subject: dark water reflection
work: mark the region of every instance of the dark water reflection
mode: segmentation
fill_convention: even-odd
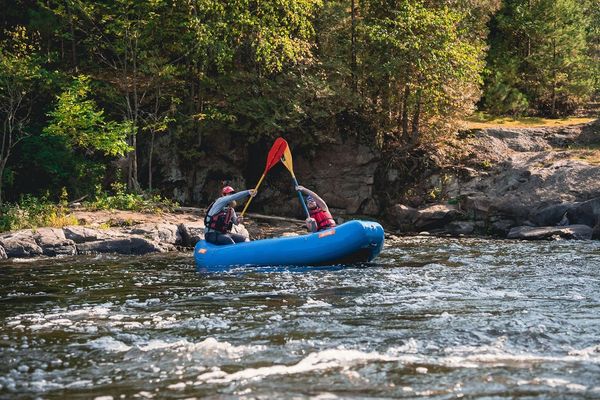
[[[457,398],[600,398],[600,242],[517,242],[468,239],[405,238],[390,244],[375,264],[301,272],[290,269],[271,271],[246,269],[219,275],[197,275],[190,255],[168,255],[141,257],[98,257],[5,263],[0,266],[0,398],[94,399],[149,398]]]

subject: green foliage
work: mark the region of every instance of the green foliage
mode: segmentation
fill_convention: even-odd
[[[156,194],[145,194],[131,193],[127,192],[125,185],[119,182],[111,184],[113,194],[109,194],[105,192],[101,191],[100,187],[97,187],[97,192],[94,200],[90,202],[85,202],[83,206],[90,210],[110,210],[112,209],[145,212],[158,213],[166,211],[173,211],[179,204]]]
[[[68,225],[77,225],[77,219],[69,215],[66,205],[66,190],[63,189],[63,197],[59,204],[51,203],[46,196],[39,198],[28,195],[23,196],[17,203],[13,204],[7,203],[2,205],[0,209],[0,231],[10,231],[22,229],[31,229],[39,227],[60,227]]]
[[[587,47],[587,54],[590,60],[589,66],[592,77],[594,94],[596,97],[600,96],[600,0],[584,0],[583,3],[585,14],[589,17],[589,22],[586,33]]]
[[[43,70],[39,53],[39,45],[34,34],[33,37],[24,26],[17,26],[13,31],[9,31],[5,33],[7,37],[0,43],[0,98],[7,102],[11,99],[22,100],[27,96],[31,96],[42,78],[46,77],[46,71]],[[7,113],[6,108],[10,106],[9,104],[2,104],[0,110]]]
[[[405,140],[418,143],[422,140],[432,140],[472,109],[479,94],[480,75],[483,69],[484,42],[467,32],[466,11],[453,9],[442,3],[438,5],[423,1],[402,1],[395,3],[369,1],[364,3],[364,19],[359,28],[365,49],[360,61],[364,77],[364,92],[368,93],[371,111],[382,119],[379,124],[399,134]]]
[[[19,13],[9,8],[2,22],[10,31],[0,43],[0,110],[6,139],[12,139],[11,152],[0,156],[0,174],[10,190],[7,199],[18,199],[20,193],[40,194],[48,190],[54,200],[63,186],[76,197],[95,192],[95,187],[113,180],[114,158],[122,155],[128,187],[138,189],[138,161],[147,187],[152,187],[153,175],[165,171],[166,158],[196,166],[209,164],[206,160],[216,147],[261,145],[282,134],[303,152],[334,140],[338,134],[359,136],[364,143],[379,145],[380,150],[420,146],[420,151],[444,154],[439,149],[480,99],[483,74],[486,92],[480,104],[494,114],[529,114],[566,115],[588,99],[595,89],[600,94],[600,7],[597,0],[503,0],[501,11],[488,21],[500,6],[500,0],[326,0],[227,0],[113,0],[48,0],[19,3]],[[143,209],[152,196],[131,194],[117,187],[114,194],[98,195],[97,208]],[[248,160],[235,159],[231,160],[239,165]],[[43,97],[57,98],[56,105]],[[483,65],[488,49],[486,73]]]
[[[0,204],[2,200],[2,186],[4,178],[4,171],[14,149],[21,140],[30,135],[30,120],[35,97],[38,95],[48,77],[48,73],[43,68],[37,39],[30,34],[24,26],[17,26],[11,31],[6,32],[6,38],[0,41],[0,121],[2,128],[2,136],[0,150]]]
[[[527,0],[508,0],[495,18],[493,31],[490,37],[491,47],[489,55],[489,68],[493,71],[486,85],[485,105],[491,112],[504,111],[510,113],[522,110],[527,102],[537,114],[555,117],[567,115],[588,100],[593,88],[593,64],[588,51],[589,46],[588,41],[591,20],[586,16],[584,8],[578,0],[541,0],[532,2]]]
[[[529,102],[526,96],[516,88],[506,81],[506,76],[497,70],[493,76],[488,82],[483,102],[485,109],[494,115],[505,115],[520,116],[526,113],[529,108]]]
[[[80,74],[74,81],[72,85],[59,96],[56,108],[47,115],[51,118],[51,122],[44,130],[44,134],[64,137],[69,145],[73,147],[95,151],[100,151],[106,155],[115,156],[122,156],[131,149],[127,142],[127,136],[132,128],[129,122],[119,123],[112,121],[106,121],[103,110],[99,110],[95,102],[88,98],[90,91],[89,78]]]
[[[74,151],[67,146],[65,138],[61,137],[44,135],[43,136],[33,135],[23,140],[17,149],[11,169],[14,178],[12,183],[7,183],[7,187],[11,192],[22,193],[28,193],[39,196],[46,192],[50,193],[50,199],[58,199],[61,187],[66,187],[69,193],[75,198],[94,193],[94,187],[104,181],[107,168],[104,158],[100,155],[91,155],[81,151]]]

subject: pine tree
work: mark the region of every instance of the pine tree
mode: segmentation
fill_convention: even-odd
[[[489,110],[522,111],[522,106],[528,102],[533,108],[535,113],[555,117],[571,113],[589,98],[592,85],[588,52],[587,31],[590,21],[585,15],[583,5],[576,0],[508,0],[494,21],[492,33],[490,37],[491,45],[489,60],[490,73],[487,80],[485,99],[484,103]],[[499,87],[503,87],[504,93],[513,95],[497,96]]]

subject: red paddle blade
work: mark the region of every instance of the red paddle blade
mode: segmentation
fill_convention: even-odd
[[[265,173],[276,164],[279,162],[286,149],[288,146],[287,142],[281,137],[276,139],[273,145],[268,154],[266,166],[264,172]]]

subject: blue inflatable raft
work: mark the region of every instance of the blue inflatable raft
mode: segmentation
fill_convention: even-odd
[[[195,245],[194,256],[198,271],[203,272],[214,272],[225,271],[234,266],[317,266],[342,264],[371,261],[379,254],[383,246],[384,238],[384,231],[381,225],[375,222],[354,220],[326,230],[310,234],[296,236],[259,240],[231,245],[214,245],[202,240]]]

